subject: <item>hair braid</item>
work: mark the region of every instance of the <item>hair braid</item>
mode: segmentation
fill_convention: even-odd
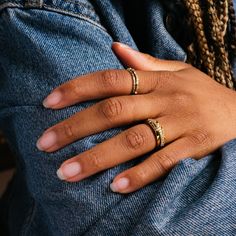
[[[196,66],[201,68],[202,69],[205,69],[207,73],[211,76],[215,75],[214,74],[214,67],[213,63],[214,57],[213,53],[210,51],[206,38],[203,22],[202,15],[203,15],[199,2],[199,0],[184,0],[187,7],[192,18],[191,17],[191,22],[196,32],[196,36],[197,40],[194,40],[192,43],[196,45],[190,45],[190,47],[188,47],[188,52],[191,54],[195,54],[197,57]],[[203,68],[202,68],[202,64],[205,67]],[[194,49],[196,50],[191,50],[190,48]],[[198,44],[195,43],[198,42]]]
[[[232,59],[236,54],[236,24],[235,13],[233,4],[233,0],[182,0],[178,1],[170,0],[163,0],[163,3],[166,8],[173,11],[181,11],[182,15],[187,12],[185,20],[182,20],[183,24],[173,27],[182,30],[182,35],[185,28],[192,28],[192,30],[187,30],[186,32],[192,35],[191,39],[183,45],[181,44],[186,50],[188,55],[188,62],[205,72],[211,77],[220,83],[230,88],[235,88],[235,83],[231,66]],[[181,42],[181,34],[175,34],[174,37]],[[183,8],[179,7],[181,1]],[[166,6],[171,4],[171,7]],[[177,16],[180,14],[174,14]]]
[[[236,21],[235,12],[233,4],[233,0],[229,0],[229,20],[231,28],[230,40],[229,39],[230,48],[235,54],[236,52]]]
[[[211,29],[210,36],[211,42],[213,46],[214,62],[215,67],[214,70],[215,72],[213,78],[220,83],[230,88],[233,88],[233,82],[231,78],[231,72],[230,74],[231,69],[230,64],[227,46],[227,44],[225,41],[225,36],[227,31],[228,13],[228,4],[227,0],[221,1],[217,4],[217,1],[209,0],[206,3],[208,7],[209,27],[210,25],[209,29]]]
[[[229,18],[229,14],[227,13],[229,13],[228,0],[222,0],[224,1],[219,1],[219,6],[217,6],[217,2],[216,0],[216,5],[215,10],[217,14],[218,12],[218,20],[217,20],[220,26],[220,28],[219,28],[222,32],[225,35],[227,31],[228,22]],[[214,1],[211,1],[211,4],[214,4]]]

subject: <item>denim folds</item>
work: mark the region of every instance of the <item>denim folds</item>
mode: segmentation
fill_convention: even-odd
[[[75,142],[60,150],[50,154],[39,151],[36,147],[36,142],[44,130],[93,104],[98,101],[86,102],[59,110],[45,109],[42,105],[43,99],[57,86],[78,76],[100,70],[124,67],[111,50],[112,42],[119,41],[138,49],[137,40],[130,32],[127,22],[129,15],[126,8],[126,1],[117,0],[0,0],[0,127],[4,132],[17,158],[17,172],[11,187],[7,204],[3,204],[1,212],[5,212],[10,235],[39,236],[77,236],[81,235],[92,236],[126,236],[130,235],[141,236],[151,236],[164,235],[168,236],[201,235],[236,235],[236,140],[229,142],[215,153],[197,161],[190,157],[182,161],[164,178],[132,194],[122,195],[111,192],[109,185],[117,174],[141,161],[145,156],[102,172],[77,183],[67,183],[59,180],[56,175],[56,171],[62,162],[108,139],[122,131],[125,127],[111,129]],[[187,55],[169,33],[165,26],[165,13],[158,0],[145,1],[145,26],[147,30],[143,37],[147,52],[159,58],[185,61]]]

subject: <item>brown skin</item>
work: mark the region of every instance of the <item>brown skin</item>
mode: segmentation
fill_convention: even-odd
[[[169,172],[179,161],[189,157],[199,159],[214,151],[230,140],[236,138],[236,93],[216,82],[208,76],[195,68],[185,63],[174,61],[159,60],[148,55],[137,52],[118,43],[114,43],[113,49],[116,54],[126,65],[136,69],[140,80],[138,95],[129,95],[132,87],[131,75],[125,70],[110,70],[97,72],[74,79],[60,86],[54,90],[61,94],[62,99],[57,105],[51,106],[48,98],[44,104],[50,109],[60,109],[81,102],[98,98],[107,98],[78,113],[45,131],[53,131],[56,138],[54,145],[45,149],[40,145],[41,139],[38,143],[39,148],[47,152],[53,152],[79,139],[111,128],[134,123],[139,123],[108,140],[83,153],[71,158],[62,164],[60,170],[62,173],[67,163],[78,162],[81,167],[81,173],[72,177],[63,176],[67,181],[72,182],[79,181],[101,171],[139,157],[153,150],[156,146],[156,140],[150,127],[142,122],[149,118],[157,119],[164,129],[166,140],[166,146],[157,151],[140,164],[119,174],[112,183],[116,183],[121,177],[129,178],[129,186],[124,189],[115,189],[120,193],[129,193],[137,190],[156,180]]]

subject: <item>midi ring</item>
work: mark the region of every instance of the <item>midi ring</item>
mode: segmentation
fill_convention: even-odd
[[[147,119],[146,122],[147,125],[149,125],[149,128],[150,126],[156,138],[157,146],[158,148],[158,146],[163,147],[165,144],[165,137],[164,130],[158,121],[157,121],[153,119]]]
[[[130,74],[132,78],[133,82],[132,89],[130,94],[132,95],[136,95],[138,94],[139,82],[139,78],[136,72],[133,68],[127,68],[127,70]]]

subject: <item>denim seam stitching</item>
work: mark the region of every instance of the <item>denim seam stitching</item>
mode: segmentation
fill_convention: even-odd
[[[4,10],[5,8],[14,7],[22,7],[22,5],[18,3],[12,3],[6,2],[0,5],[0,11]]]
[[[98,23],[88,16],[82,15],[84,14],[77,13],[70,11],[65,10],[58,7],[52,7],[48,5],[44,4],[43,7],[44,9],[52,11],[59,13],[64,13],[64,14],[72,16],[86,21],[99,28],[105,32],[107,33],[107,30],[102,25]],[[14,8],[14,7],[26,9],[31,9],[29,8],[25,8],[22,4],[10,3],[2,3],[4,4],[0,5],[0,11],[4,10],[6,8]],[[41,8],[37,8],[33,7],[35,8],[30,8],[33,9],[43,9]]]
[[[84,3],[80,3],[75,1],[69,0],[64,0],[65,2],[72,3],[72,4],[80,6],[88,9],[94,12],[95,12],[94,8],[91,7],[91,6]]]
[[[75,1],[69,0],[63,0],[66,2],[71,3],[75,5],[76,5],[83,7],[88,9],[86,10],[92,11],[90,12],[96,13],[96,12],[93,7],[89,5],[84,3],[80,3]],[[22,7],[23,5],[20,0],[15,0],[14,3],[12,3],[6,0],[7,1],[2,2],[0,5],[9,4],[14,4],[12,5],[16,4],[20,4]]]
[[[33,1],[34,2],[28,1],[26,1],[24,5],[27,9],[30,8],[34,8],[34,7],[38,8],[42,8],[43,2],[43,0],[39,0],[35,2]]]
[[[88,16],[82,15],[84,14],[77,13],[70,11],[62,9],[58,7],[52,6],[54,7],[52,7],[48,5],[44,4],[43,7],[44,8],[48,10],[49,10],[60,13],[65,13],[66,15],[70,15],[75,17],[86,21],[96,26],[101,29],[107,33],[107,31],[102,25],[98,23]]]

